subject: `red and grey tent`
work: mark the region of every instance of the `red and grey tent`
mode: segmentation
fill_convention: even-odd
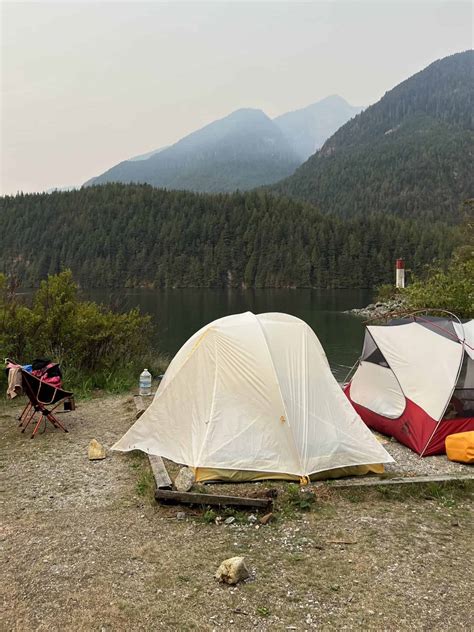
[[[463,323],[441,318],[414,316],[393,321],[387,326],[367,326],[362,354],[356,371],[345,389],[346,394],[361,417],[369,427],[393,437],[423,456],[445,453],[445,438],[451,434],[474,430],[474,320]]]

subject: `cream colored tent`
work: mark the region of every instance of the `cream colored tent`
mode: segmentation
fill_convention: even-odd
[[[173,359],[150,407],[112,449],[123,451],[138,449],[195,468],[197,480],[228,478],[243,480],[262,478],[300,478],[331,470],[393,461],[390,456],[374,437],[355,411],[332,375],[324,350],[311,328],[300,319],[282,313],[253,314],[248,312],[221,318],[205,326],[187,341]],[[367,473],[369,467],[356,469],[353,473]]]

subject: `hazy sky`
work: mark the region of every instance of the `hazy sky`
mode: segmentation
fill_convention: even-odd
[[[171,143],[199,127],[240,107],[261,107],[270,117],[308,104],[336,92],[355,105],[370,105],[395,85],[438,58],[472,47],[472,8],[470,2],[421,0],[400,0],[309,2],[130,2],[63,2],[1,3],[1,194],[34,191],[62,185],[78,185],[124,159]]]

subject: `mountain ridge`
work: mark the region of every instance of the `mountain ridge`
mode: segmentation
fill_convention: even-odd
[[[299,157],[305,160],[319,149],[327,139],[331,135],[345,123],[362,110],[363,106],[352,106],[344,99],[338,95],[331,95],[304,107],[283,114],[273,119],[286,135],[292,140],[292,144]]]
[[[159,187],[174,189],[190,189],[200,192],[230,191],[236,189],[254,188],[263,181],[274,182],[292,172],[300,162],[281,132],[261,110],[250,108],[242,108],[189,134],[170,147],[154,154],[146,160],[122,162],[95,179],[89,181],[84,185],[101,184],[112,181],[146,183]]]
[[[473,194],[471,167],[473,155],[474,129],[472,118],[472,104],[474,100],[474,51],[465,51],[436,61],[391,89],[377,102],[346,123],[329,138],[317,153],[300,166],[292,176],[270,188],[273,192],[308,201],[318,206],[322,211],[347,216],[359,213],[389,212],[407,217],[414,215],[457,222],[459,204]]]
[[[360,109],[349,105],[343,98],[334,95],[303,108],[270,119],[263,111],[256,108],[241,108],[186,135],[171,146],[152,151],[121,162],[99,175],[85,182],[84,186],[115,182],[125,182],[148,183],[158,187],[194,190],[200,192],[226,192],[238,189],[245,190],[276,182],[289,175],[302,163],[314,146],[319,145],[341,122]],[[324,108],[334,108],[337,103],[337,112],[324,114]],[[314,121],[319,115],[321,122]]]

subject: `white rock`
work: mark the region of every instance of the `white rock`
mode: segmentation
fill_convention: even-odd
[[[249,572],[247,568],[243,557],[236,556],[232,558],[227,559],[222,562],[215,574],[216,579],[223,583],[233,585],[248,578],[249,576]]]
[[[192,487],[195,481],[195,474],[190,468],[186,467],[182,467],[179,472],[174,482],[175,489],[181,492],[185,492],[189,491]]]

